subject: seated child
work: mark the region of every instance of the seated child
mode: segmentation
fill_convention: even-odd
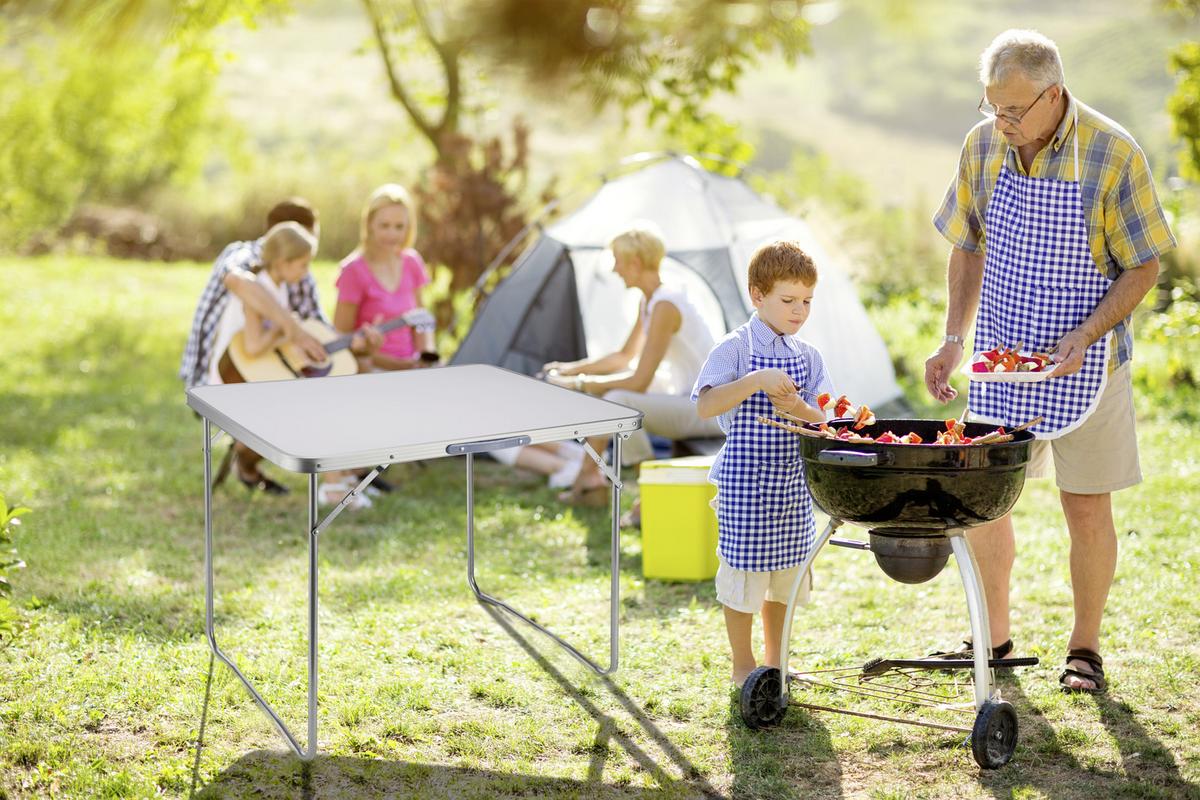
[[[259,262],[252,267],[258,285],[283,308],[288,308],[290,289],[308,276],[310,263],[317,247],[317,241],[313,234],[295,221],[282,221],[273,226],[263,238]],[[264,354],[288,338],[287,333],[250,304],[244,304],[239,295],[232,295],[224,307],[216,327],[207,383],[215,385],[243,379],[233,368],[226,354],[235,336],[242,332],[245,353],[252,356]],[[286,494],[286,488],[262,474],[258,467],[262,457],[242,443],[236,442],[233,449],[235,473],[240,482],[250,488],[273,494]]]
[[[722,603],[732,654],[732,680],[738,687],[757,666],[751,643],[753,613],[762,609],[766,666],[780,666],[779,650],[788,599],[797,570],[813,545],[815,530],[811,498],[806,487],[797,435],[756,421],[759,416],[774,417],[774,406],[798,418],[822,422],[826,415],[807,401],[821,392],[832,392],[820,352],[796,334],[809,316],[817,275],[812,259],[793,242],[781,241],[761,246],[751,257],[748,272],[749,294],[756,310],[748,322],[726,335],[709,353],[691,394],[701,418],[717,417],[727,437],[708,478],[717,484],[718,546],[717,600]],[[801,598],[806,598],[810,576],[806,576]]]

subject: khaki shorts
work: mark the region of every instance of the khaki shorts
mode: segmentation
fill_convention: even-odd
[[[764,601],[787,604],[799,566],[781,570],[764,572],[751,572],[731,567],[720,557],[716,579],[717,601],[733,610],[745,613],[758,613]],[[811,590],[812,579],[811,570],[804,575],[797,597],[798,604],[808,603]]]
[[[1127,488],[1140,483],[1142,479],[1139,460],[1132,395],[1131,365],[1127,362],[1109,375],[1105,390],[1094,412],[1079,428],[1057,439],[1035,441],[1031,448],[1031,457],[1026,473],[1027,478],[1050,477],[1052,461],[1057,488],[1075,494],[1104,494]]]

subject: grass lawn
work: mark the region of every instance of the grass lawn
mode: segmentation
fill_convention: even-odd
[[[722,617],[711,586],[642,581],[639,532],[622,537],[622,667],[613,679],[595,678],[542,637],[476,604],[465,582],[464,462],[449,458],[392,470],[402,489],[363,513],[344,513],[321,538],[321,750],[315,764],[302,766],[226,667],[212,664],[203,631],[201,432],[173,374],[207,266],[45,259],[0,262],[0,493],[32,508],[17,541],[28,568],[14,576],[22,632],[0,647],[0,797],[701,797],[1200,798],[1200,510],[1200,424],[1140,396],[1143,483],[1116,498],[1121,557],[1103,635],[1112,691],[1103,699],[1061,695],[1055,682],[1071,619],[1066,536],[1051,481],[1030,482],[1016,509],[1020,552],[1013,585],[1017,650],[1044,660],[1000,683],[1020,717],[1021,741],[1011,766],[981,773],[957,734],[793,708],[776,730],[749,732],[732,706]],[[304,594],[307,558],[301,477],[273,469],[294,490],[291,498],[256,497],[228,483],[216,495],[219,637],[297,733],[305,730]],[[481,459],[476,493],[481,583],[602,657],[607,635],[607,512],[561,508],[541,481]],[[911,656],[954,643],[967,629],[965,601],[953,567],[919,587],[890,583],[864,553],[835,549],[818,559],[814,604],[799,612],[792,643],[794,663],[810,666],[860,664],[875,656]],[[874,313],[910,375],[937,336],[936,309],[895,304]],[[1140,369],[1152,369],[1163,354],[1144,347]],[[326,299],[332,297],[330,265],[317,270]]]

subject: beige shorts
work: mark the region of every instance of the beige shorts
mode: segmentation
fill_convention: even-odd
[[[1131,365],[1127,362],[1109,375],[1105,390],[1094,412],[1079,428],[1057,439],[1036,441],[1031,448],[1031,457],[1026,473],[1026,478],[1041,478],[1051,476],[1051,462],[1059,490],[1075,494],[1106,494],[1136,485],[1142,481],[1138,451],[1132,395]]]
[[[733,610],[745,613],[758,613],[764,601],[787,604],[800,565],[782,570],[763,572],[751,572],[731,567],[720,557],[716,579],[717,601]],[[809,602],[813,575],[809,569],[802,580],[797,599],[798,605]]]

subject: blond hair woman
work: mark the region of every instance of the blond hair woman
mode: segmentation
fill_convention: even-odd
[[[625,449],[632,460],[643,460],[653,455],[646,433],[674,440],[722,435],[717,421],[700,419],[690,399],[691,388],[715,340],[697,309],[683,290],[663,283],[658,270],[665,255],[665,244],[649,223],[635,225],[614,237],[608,244],[614,258],[614,271],[627,286],[643,293],[638,318],[621,350],[598,357],[569,363],[552,362],[543,366],[549,381],[644,411],[643,427]],[[606,482],[592,459],[584,459],[571,491],[562,496],[565,501],[587,504],[607,502]],[[588,442],[601,453],[609,437],[598,437]],[[637,508],[623,522],[636,525],[639,519]]]
[[[414,204],[407,190],[398,184],[390,183],[379,187],[371,194],[362,212],[359,246],[343,260],[337,280],[338,298],[334,316],[334,326],[343,333],[357,330],[366,325],[389,321],[419,306],[419,290],[431,280],[421,255],[413,247],[416,236],[416,213]],[[436,362],[433,331],[416,332],[406,326],[388,332],[381,347],[370,359],[369,367],[386,370],[408,369]]]

